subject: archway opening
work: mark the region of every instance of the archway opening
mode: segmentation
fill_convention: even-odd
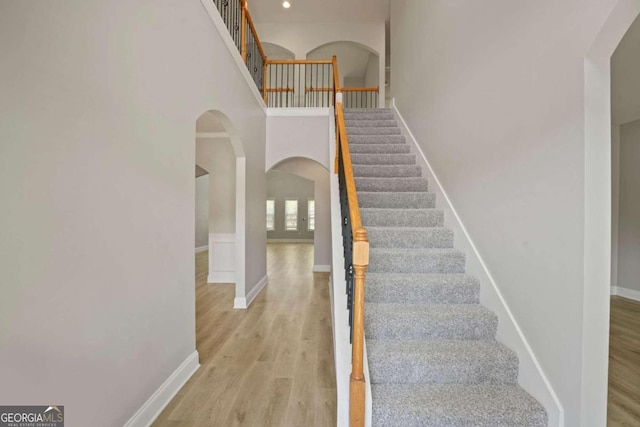
[[[217,110],[211,110],[202,114],[196,121],[196,151],[195,165],[208,173],[197,179],[196,186],[196,211],[197,243],[200,253],[196,255],[197,276],[206,276],[206,284],[231,284],[228,304],[238,308],[247,308],[238,304],[239,296],[244,298],[245,256],[245,162],[244,151],[237,135],[237,131],[227,116]],[[206,212],[206,221],[201,217]],[[206,245],[201,245],[205,239],[206,230]]]
[[[314,272],[329,272],[331,267],[330,195],[329,180],[329,171],[322,165],[311,159],[299,157],[294,157],[283,160],[272,167],[267,173],[268,184],[267,201],[267,243],[290,243],[295,242],[313,244],[313,264],[312,268]]]

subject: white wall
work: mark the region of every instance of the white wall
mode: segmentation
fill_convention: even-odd
[[[204,247],[208,245],[209,233],[209,177],[208,174],[196,178],[195,191],[195,247],[196,249]]]
[[[294,157],[301,157],[313,160],[328,169],[330,164],[328,152],[330,109],[304,109],[303,111],[290,109],[270,109],[267,124],[267,146],[265,170],[269,170],[283,160]],[[310,114],[306,116],[300,116],[296,114]]]
[[[314,254],[314,271],[328,271],[332,263],[331,228],[331,217],[330,180],[329,182],[330,171],[323,166],[313,161],[303,158],[292,158],[279,163],[276,167],[277,170],[285,171],[305,178],[314,182],[315,209]],[[329,147],[325,146],[328,152]]]
[[[195,155],[195,120],[205,111],[218,108],[235,124],[246,155],[246,219],[247,291],[266,274],[265,238],[265,113],[199,1],[148,0],[129,2],[60,0],[53,2],[0,2],[0,49],[3,59],[0,75],[0,191],[4,207],[0,222],[0,270],[3,274],[0,304],[0,400],[4,405],[56,401],[67,406],[67,425],[115,426],[124,424],[184,360],[195,353],[194,238],[195,185],[193,170]]]
[[[618,257],[619,235],[619,211],[620,189],[620,126],[612,123],[611,153],[612,161],[612,184],[611,188],[612,200],[612,215],[611,238],[611,286],[614,287],[618,285]]]
[[[277,170],[272,170],[267,173],[268,184],[267,191],[267,198],[275,201],[275,213],[274,230],[267,231],[267,240],[300,240],[302,241],[314,239],[314,231],[308,229],[308,200],[314,200],[314,182],[291,173],[284,172]],[[285,200],[298,200],[298,225],[297,230],[285,230]]]
[[[379,60],[375,55],[370,55],[367,65],[364,77],[364,86],[369,87],[384,86],[384,79],[380,80],[380,68],[378,65]]]
[[[397,105],[430,161],[559,398],[566,413],[566,426],[597,425],[606,414],[598,413],[598,417],[581,420],[583,385],[583,313],[584,286],[585,228],[585,56],[614,5],[614,0],[586,3],[578,0],[529,2],[505,0],[442,2],[417,2],[398,0],[391,5],[392,84]]]
[[[236,157],[230,140],[226,138],[196,138],[196,163],[209,171],[209,230],[213,233],[235,233],[236,209]]]
[[[640,119],[640,78],[637,77],[640,75],[640,17],[637,18],[620,43],[611,60],[612,117],[615,124],[623,124]]]
[[[620,161],[619,234],[618,257],[618,277],[617,286],[635,291],[640,293],[640,243],[640,194],[638,190],[640,185],[640,130],[640,120],[620,126]]]
[[[385,53],[385,22],[379,22],[317,23],[274,23],[256,22],[256,28],[261,41],[277,44],[295,53],[296,59],[306,59],[307,54],[315,48],[328,43],[342,41],[350,41],[360,43],[376,51],[379,55],[379,77],[384,75]],[[384,76],[382,77],[380,85],[380,98],[383,102],[385,98],[384,87]]]

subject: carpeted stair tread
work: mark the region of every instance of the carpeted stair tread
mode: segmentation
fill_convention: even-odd
[[[352,165],[415,165],[416,161],[414,154],[354,154],[351,154]]]
[[[406,137],[403,135],[349,135],[348,139],[350,147],[353,145],[362,144],[406,144]]]
[[[347,127],[397,127],[397,122],[393,119],[366,120],[350,119],[345,119],[345,123]]]
[[[372,384],[373,409],[372,425],[378,427],[546,427],[548,422],[545,410],[538,402],[517,385],[466,385],[390,384]]]
[[[452,230],[444,227],[367,227],[370,247],[375,248],[453,248],[454,240],[454,234]]]
[[[358,199],[360,208],[372,208],[405,209],[435,208],[435,194],[426,192],[405,192],[401,193],[393,192],[370,192],[358,191]]]
[[[367,339],[405,339],[409,340],[450,339],[472,340],[477,339],[494,339],[497,328],[497,317],[493,312],[478,304],[410,304],[388,303],[365,303],[365,334]]]
[[[426,340],[422,341],[402,340],[385,340],[369,339],[366,344],[372,383],[415,383],[448,384],[452,383],[471,384],[515,384],[518,376],[518,361],[516,353],[494,340]]]
[[[350,138],[351,135],[401,135],[401,131],[397,126],[389,127],[363,126],[361,127],[347,127],[347,134]]]
[[[464,273],[465,269],[466,257],[465,253],[456,249],[424,248],[417,249],[397,248],[386,248],[372,247],[370,251],[369,266],[367,271],[372,272],[396,272],[419,273]]]
[[[390,144],[370,143],[363,144],[350,144],[350,152],[354,154],[410,154],[410,148],[408,144],[388,143]]]
[[[371,191],[394,192],[405,192],[428,191],[428,183],[427,179],[419,177],[356,177],[355,180],[357,191]]]
[[[361,178],[396,178],[417,177],[421,177],[422,173],[421,167],[416,165],[353,165],[354,176],[356,179]]]
[[[433,227],[442,226],[444,222],[444,212],[439,209],[422,208],[416,209],[375,208],[360,208],[362,222],[365,227],[375,226],[416,227]]]
[[[365,302],[396,303],[408,302],[424,304],[466,304],[479,303],[480,283],[475,277],[460,273],[439,274],[429,273],[368,273],[366,278]]]
[[[454,248],[454,232],[444,226],[444,212],[435,208],[435,195],[428,192],[428,183],[398,124],[392,109],[346,109],[345,116],[363,226],[367,228],[370,245],[365,297],[365,331],[372,393],[373,425],[388,427],[400,426],[469,427],[534,427],[547,425],[547,416],[543,407],[516,384],[518,376],[517,354],[495,340],[498,323],[497,315],[480,304],[480,281],[466,273],[466,254]]]

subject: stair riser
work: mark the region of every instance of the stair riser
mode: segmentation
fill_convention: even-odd
[[[465,254],[457,252],[442,254],[431,254],[427,256],[421,253],[412,253],[408,250],[404,253],[399,253],[379,252],[376,248],[372,248],[370,252],[370,257],[368,271],[373,272],[423,273],[464,273],[465,269]]]
[[[435,194],[423,192],[415,193],[395,193],[373,192],[364,192],[360,191],[358,195],[359,204],[360,208],[375,208],[418,209],[422,208],[424,209],[435,208]]]
[[[347,134],[350,138],[353,135],[378,135],[376,136],[385,135],[401,135],[401,130],[396,127],[351,127],[347,129]]]
[[[395,120],[391,119],[367,120],[349,119],[345,119],[345,123],[347,127],[397,127],[397,123]]]
[[[410,147],[406,144],[350,144],[350,152],[353,154],[410,154]]]
[[[382,319],[369,316],[365,307],[365,334],[368,339],[407,339],[411,340],[452,339],[474,340],[479,339],[490,339],[494,337],[497,330],[497,319],[493,318],[479,317],[475,319],[471,318],[449,318],[445,319],[433,318],[421,319],[415,316],[392,316]]]
[[[420,178],[422,173],[420,166],[403,165],[395,166],[365,165],[353,165],[354,176],[356,177],[356,181],[361,178]],[[422,189],[417,191],[423,191]]]
[[[443,225],[444,221],[444,215],[442,210],[403,210],[397,209],[371,210],[365,208],[361,210],[362,221],[365,226],[415,227],[438,227]]]
[[[351,154],[352,165],[415,165],[416,163],[415,155],[411,154]]]
[[[354,144],[406,144],[406,137],[402,135],[350,135],[348,139],[350,147]]]
[[[368,229],[368,239],[372,248],[453,248],[454,239],[454,235],[452,231],[444,227],[404,230],[396,228],[374,228],[372,227]]]
[[[356,179],[356,187],[358,191],[373,192],[411,192],[428,191],[428,183],[426,179],[414,177],[361,177]]]
[[[372,283],[367,277],[366,284],[365,301],[379,303],[404,303],[408,301],[420,304],[471,304],[479,302],[479,286],[457,286],[453,285],[433,286],[426,286],[422,284],[413,283],[405,284],[386,284]]]
[[[408,361],[404,358],[390,359],[377,359],[369,356],[369,366],[372,383],[441,384],[513,384],[517,382],[518,370],[518,361],[514,358],[502,364],[492,361],[482,360],[471,362],[441,361],[437,362],[419,359]]]

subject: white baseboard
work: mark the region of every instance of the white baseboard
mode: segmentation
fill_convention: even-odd
[[[261,291],[268,283],[268,277],[266,274],[253,288],[246,297],[236,297],[234,300],[234,309],[247,309],[253,301]]]
[[[125,423],[124,427],[145,427],[150,426],[172,399],[197,370],[200,367],[198,351],[194,351],[165,381],[130,419]]]
[[[267,243],[312,243],[315,241],[312,239],[267,239]]]
[[[208,245],[204,246],[195,248],[195,253],[197,253],[204,252],[208,250]]]
[[[331,272],[331,266],[329,265],[314,265],[313,270],[313,272]]]
[[[436,193],[438,201],[443,201],[441,208],[445,211],[445,225],[453,229],[455,234],[463,237],[459,240],[460,249],[467,253],[467,266],[471,274],[476,273],[482,284],[481,302],[498,315],[499,319],[498,340],[504,343],[518,354],[520,361],[519,382],[522,387],[540,401],[547,410],[549,417],[549,425],[564,427],[564,409],[557,395],[512,312],[476,246],[432,167],[407,124],[398,110],[394,99],[392,105],[408,141],[414,150],[418,164],[423,167],[424,177],[429,179],[430,191]]]
[[[213,272],[208,275],[207,279],[207,283],[213,284],[214,283],[230,283],[235,284],[236,282],[235,276],[235,272]]]
[[[614,295],[637,301],[640,301],[640,291],[619,286],[613,286],[611,290],[611,295]]]

